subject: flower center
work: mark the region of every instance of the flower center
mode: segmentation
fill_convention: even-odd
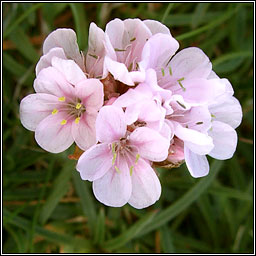
[[[112,164],[117,172],[118,173],[122,172],[121,171],[118,167],[119,165],[119,161],[120,157],[122,159],[121,161],[125,159],[129,167],[130,171],[130,174],[131,176],[135,165],[137,164],[140,157],[140,156],[136,147],[132,145],[129,144],[129,140],[126,138],[120,138],[119,141],[114,142],[111,144],[112,148],[112,153],[113,157],[112,160]]]
[[[73,119],[76,124],[78,124],[80,120],[81,117],[86,110],[85,106],[84,106],[79,98],[77,98],[73,101],[66,101],[66,99],[63,95],[63,97],[59,97],[58,100],[61,103],[59,108],[57,109],[53,109],[52,114],[53,115],[57,114],[60,111],[65,112],[67,117],[61,121],[60,125],[65,125],[69,119]]]

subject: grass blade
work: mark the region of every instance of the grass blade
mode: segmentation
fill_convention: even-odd
[[[224,162],[215,160],[212,165],[208,176],[203,178],[198,182],[185,194],[178,200],[167,208],[155,216],[155,217],[150,224],[151,225],[146,226],[137,236],[145,235],[151,231],[156,229],[165,224],[175,217],[195,201],[211,184],[215,178],[217,174],[223,165],[223,163]]]
[[[95,225],[96,217],[96,212],[93,199],[92,198],[89,190],[87,185],[88,185],[85,181],[81,180],[80,174],[76,171],[74,171],[73,174],[73,179],[76,191],[80,199],[81,206],[84,214],[88,219],[88,223],[90,226],[92,234],[93,233]]]
[[[112,251],[121,247],[131,240],[132,239],[140,232],[144,229],[144,227],[151,223],[154,216],[155,216],[156,212],[152,212],[143,217],[138,221],[130,228],[126,231],[117,237],[110,240],[106,242],[102,245],[104,249]]]
[[[48,219],[55,208],[59,202],[66,193],[68,189],[68,183],[74,170],[74,162],[72,161],[68,161],[65,165],[61,172],[58,176],[53,184],[53,189],[47,199],[45,204],[42,208],[41,213],[39,218],[41,223],[45,223]]]
[[[86,17],[84,9],[84,4],[80,3],[70,3],[70,6],[74,17],[76,29],[76,31],[78,39],[78,44],[80,48],[80,49],[85,50],[87,44],[88,30],[88,25],[86,21],[87,20]]]

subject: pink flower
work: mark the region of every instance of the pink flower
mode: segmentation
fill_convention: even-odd
[[[80,52],[77,41],[76,33],[71,29],[58,29],[49,34],[45,40],[43,46],[43,55],[40,59],[36,67],[36,75],[44,68],[51,66],[51,58],[56,57],[63,59],[69,59],[74,60],[81,69],[90,78],[96,78],[103,77],[103,62],[105,54],[104,43],[104,32],[93,23],[91,23],[89,29],[88,52],[84,61],[84,56],[83,52]]]
[[[172,37],[168,28],[159,22],[151,20],[142,21],[138,19],[127,19],[123,21],[119,19],[115,19],[106,25],[105,38],[105,42],[106,56],[104,62],[104,68],[112,74],[115,79],[127,85],[133,85],[138,82],[143,82],[145,79],[145,73],[143,68],[140,68],[139,63],[142,57],[142,52],[144,52],[148,41],[155,37],[160,40],[154,43],[160,43],[168,44],[169,47],[167,52],[155,52],[155,54],[165,55],[165,58],[172,55],[178,48],[178,42]]]
[[[82,179],[85,180],[93,181],[93,190],[95,195],[98,200],[108,206],[119,207],[125,205],[127,202],[134,207],[139,209],[147,207],[153,204],[159,199],[161,192],[161,187],[158,179],[150,164],[150,161],[162,161],[167,158],[169,145],[169,141],[163,137],[158,132],[146,127],[140,127],[131,132],[127,128],[124,113],[121,109],[111,105],[102,107],[98,115],[96,122],[96,132],[98,141],[102,143],[92,146],[90,149],[83,153],[78,162],[77,169],[80,173]]]
[[[42,69],[38,74],[34,82],[35,94],[30,94],[21,101],[20,108],[20,115],[21,121],[25,128],[35,132],[35,138],[38,144],[44,149],[53,153],[58,153],[65,150],[75,141],[79,147],[85,150],[96,143],[95,124],[97,113],[103,103],[103,85],[98,79],[87,79],[85,75],[78,65],[73,60],[69,60],[53,57],[51,60],[51,66]]]

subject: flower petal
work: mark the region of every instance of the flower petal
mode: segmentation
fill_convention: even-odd
[[[138,151],[138,152],[142,157],[152,161],[162,161],[166,159],[168,155],[168,150],[170,142],[156,131],[152,129],[145,127],[141,127],[136,129],[130,134],[130,142],[137,147]]]
[[[239,102],[236,98],[232,96],[232,97],[226,99],[226,101],[225,101],[220,104],[210,105],[209,109],[211,113],[214,117],[214,121],[219,121],[225,123],[229,125],[233,128],[237,128],[240,124],[242,120],[242,110],[241,106]]]
[[[122,109],[111,105],[109,105],[101,108],[97,117],[96,122],[96,133],[97,139],[101,142],[112,142],[118,140],[123,137],[125,136],[126,130],[126,126],[127,128],[125,121],[124,113]]]
[[[52,66],[56,68],[58,71],[62,73],[65,78],[70,84],[75,85],[81,81],[85,80],[87,79],[85,75],[79,66],[72,60],[68,60],[62,59],[55,57],[53,57],[52,60]]]
[[[76,96],[81,99],[82,102],[85,107],[87,112],[96,112],[100,109],[103,104],[103,99],[104,95],[103,90],[103,84],[97,79],[86,79],[88,80],[84,80],[77,84],[75,88]]]
[[[175,134],[179,139],[183,140],[186,146],[192,151],[197,154],[202,155],[208,154],[213,148],[214,146],[212,140],[212,138],[206,134],[200,132],[195,130],[182,127],[180,124],[175,123]]]
[[[72,135],[75,141],[79,148],[86,150],[90,147],[96,144],[96,132],[95,123],[97,114],[96,113],[94,114],[84,113],[81,117],[79,121],[79,123],[73,122],[72,125]]]
[[[164,25],[160,22],[155,20],[144,20],[143,22],[150,30],[152,34],[153,35],[158,33],[169,34],[170,34],[170,32],[169,28]]]
[[[35,94],[31,94],[22,99],[21,103],[20,104],[20,119],[23,126],[29,130],[34,131],[40,122],[49,115],[50,115],[54,108],[58,107],[58,98],[55,96],[48,94],[41,93],[37,93]]]
[[[80,67],[80,68],[84,70],[83,56],[80,54],[79,47],[78,48],[76,33],[71,29],[61,28],[63,29],[58,29],[49,34],[47,38],[45,40],[43,46],[43,54],[45,54],[49,52],[52,48],[58,47],[63,48],[64,51],[67,58],[70,59],[74,60]]]
[[[110,72],[114,77],[114,79],[119,81],[127,85],[134,85],[134,83],[131,76],[130,75],[126,66],[125,65],[125,64],[115,61],[106,56],[104,62],[104,63],[106,70]]]
[[[220,82],[220,79],[213,79],[209,80],[205,79],[201,78],[203,79],[185,79],[185,80],[181,82],[183,87],[176,85],[178,89],[175,93],[182,95],[185,101],[189,103],[194,106],[199,106],[199,105],[212,103],[216,100],[222,95],[225,94],[226,87],[225,84]]]
[[[102,203],[108,206],[116,207],[120,207],[126,204],[130,198],[132,190],[131,179],[128,166],[125,160],[119,162],[120,163],[118,167],[119,171],[118,172],[112,167],[102,178],[98,179],[93,182],[93,191],[96,198]]]
[[[90,75],[90,77],[94,77],[101,76],[103,71],[103,58],[105,54],[104,41],[104,31],[98,27],[97,26],[93,21],[90,25],[89,29],[88,50],[86,57],[86,67],[87,71]]]
[[[34,82],[34,88],[37,93],[45,93],[54,95],[58,97],[64,97],[62,96],[68,97],[72,97],[73,94],[74,96],[74,87],[66,81],[66,80],[63,74],[53,67],[48,67],[40,71],[37,77]]]
[[[197,178],[202,177],[208,175],[209,171],[209,164],[207,159],[205,155],[199,155],[194,153],[185,146],[184,148],[184,152],[185,160],[187,167],[192,177]]]
[[[209,59],[201,49],[196,47],[190,47],[185,49],[184,49],[179,52],[171,59],[169,67],[170,66],[171,67],[173,75],[179,79],[183,77],[186,79],[197,78],[207,78],[211,72],[212,68],[212,65]]]
[[[111,148],[108,144],[104,143],[102,144],[98,144],[93,146],[83,153],[80,157],[77,164],[76,168],[80,173],[82,179],[85,180],[93,181],[98,179],[102,177],[109,171],[112,166],[112,155]]]
[[[212,124],[212,129],[209,130],[209,134],[213,139],[214,149],[208,154],[212,157],[217,159],[222,160],[228,159],[232,157],[236,149],[237,143],[237,134],[235,130],[230,126],[227,124],[217,121],[213,121]]]
[[[153,204],[160,198],[161,192],[161,186],[158,178],[156,174],[149,164],[142,159],[141,158],[135,166],[134,165],[134,170],[131,176],[132,184],[132,193],[128,203],[135,208],[140,209],[147,207]]]
[[[166,65],[169,60],[177,50],[179,48],[179,44],[171,35],[167,34],[163,34],[159,33],[154,35],[150,38],[149,39],[144,46],[142,53],[142,60],[139,64],[139,66],[145,69],[153,68],[153,69],[157,68],[160,69]]]
[[[71,129],[72,126],[70,121],[63,125],[61,125],[61,121],[66,120],[66,115],[60,112],[55,115],[51,115],[42,120],[37,127],[35,131],[35,138],[38,144],[44,149],[52,153],[59,153],[66,150],[67,149],[73,144],[74,140],[72,136]]]
[[[66,59],[66,57],[63,48],[59,48],[58,47],[50,49],[48,53],[42,56],[36,66],[36,75],[38,75],[38,74],[43,68],[47,68],[47,67],[51,66],[51,61],[53,57],[57,57],[62,59]]]

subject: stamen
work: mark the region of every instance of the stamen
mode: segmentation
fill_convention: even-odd
[[[170,65],[169,68],[169,73],[172,77],[172,70]]]
[[[139,153],[138,155],[137,153],[136,156],[135,164],[137,164],[140,157]]]
[[[115,153],[113,154],[112,165],[114,165],[116,160],[117,154],[118,153]]]
[[[112,153],[114,156],[115,152],[115,143],[113,141],[112,146]]]
[[[134,166],[131,166],[130,169],[130,175],[131,177],[134,169]]]
[[[186,109],[185,105],[184,105],[178,101],[176,101],[182,108]]]
[[[77,117],[75,120],[75,123],[78,124],[79,124],[80,118],[81,117]]]
[[[61,121],[61,125],[65,125],[67,122],[68,121],[64,119]]]
[[[202,122],[197,122],[196,125],[200,125],[204,123]]]
[[[181,81],[185,80],[184,79],[184,77],[181,78],[177,80],[179,84],[183,90],[184,91],[187,89],[182,85]]]
[[[211,114],[212,119],[213,118],[215,118],[217,117],[213,114]]]
[[[126,49],[122,49],[114,48],[115,51],[123,52],[127,50]]]
[[[116,166],[115,165],[115,169],[117,173],[121,173],[120,169]]]
[[[92,54],[88,53],[88,55],[96,59],[100,58],[99,57],[99,56]]]
[[[82,106],[82,104],[81,103],[77,103],[76,105],[76,109],[80,109]]]
[[[53,115],[57,114],[58,112],[58,110],[57,109],[53,109],[52,114]]]
[[[59,97],[58,99],[60,102],[64,102],[66,99],[64,96],[63,97]]]
[[[131,39],[130,38],[130,42],[132,42],[136,40],[136,37],[135,37]]]
[[[165,74],[164,68],[161,68],[162,76],[166,75]]]

